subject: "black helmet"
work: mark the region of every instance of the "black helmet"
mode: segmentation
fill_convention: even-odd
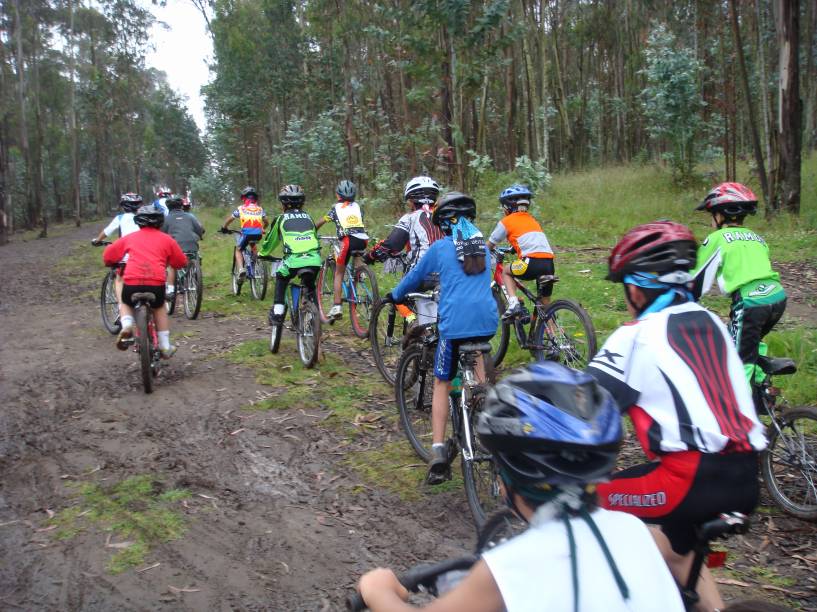
[[[336,193],[339,198],[344,201],[353,201],[357,194],[357,187],[352,181],[344,179],[339,182],[336,188]]]
[[[241,194],[240,194],[242,198],[253,197],[257,199],[258,197],[258,193],[256,189],[251,186],[247,186],[241,190]]]
[[[475,219],[476,215],[476,204],[472,197],[459,192],[453,191],[446,194],[439,200],[434,208],[432,215],[432,222],[436,225],[441,225],[443,221],[449,220],[463,216],[471,220]]]
[[[173,194],[166,199],[166,206],[170,209],[182,209],[184,202],[183,196],[177,194]]]
[[[135,193],[130,192],[120,195],[119,205],[124,211],[134,213],[141,205],[143,201],[142,197]]]
[[[300,185],[292,184],[288,184],[283,187],[278,194],[278,198],[285,208],[300,208],[305,202],[305,195],[303,189]]]
[[[161,208],[152,204],[140,206],[134,217],[134,222],[140,227],[152,227],[157,228],[161,227],[164,221],[164,214]]]
[[[620,412],[614,399],[591,375],[550,362],[532,364],[516,370],[490,390],[485,401],[485,407],[478,420],[476,431],[482,443],[498,462],[503,476],[512,485],[533,486],[546,484],[559,485],[594,483],[605,479],[615,466],[622,435]]]

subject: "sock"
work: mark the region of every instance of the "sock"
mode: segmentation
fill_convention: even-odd
[[[432,445],[432,449],[444,450],[445,448],[445,443],[433,443]]]
[[[508,308],[514,308],[519,305],[519,298],[516,296],[512,296],[514,297],[509,297],[508,304]]]
[[[273,307],[273,314],[277,315],[281,315],[284,314],[285,309],[285,305],[276,303]]]
[[[167,284],[166,287],[166,292],[169,293],[174,293],[175,291],[175,286],[172,284]]]
[[[158,331],[157,333],[159,344],[161,350],[170,350],[170,334],[169,330],[166,331]]]
[[[120,320],[122,328],[124,328],[133,327],[134,323],[134,319],[132,316],[128,315],[123,315],[125,316],[121,316]]]

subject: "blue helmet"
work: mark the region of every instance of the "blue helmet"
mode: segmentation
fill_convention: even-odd
[[[519,184],[514,184],[502,191],[499,197],[500,204],[506,209],[511,210],[516,210],[519,205],[528,206],[533,195],[531,191],[527,186]]]
[[[591,375],[550,362],[532,364],[516,370],[489,391],[476,429],[483,446],[493,454],[505,478],[518,485],[544,485],[586,484],[605,480],[614,467],[622,437],[621,417],[615,400]]]

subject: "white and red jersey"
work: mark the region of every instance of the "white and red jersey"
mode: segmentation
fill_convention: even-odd
[[[630,415],[641,445],[649,457],[672,452],[695,450],[706,453],[760,451],[766,447],[766,441],[738,353],[724,325],[715,315],[695,302],[671,306],[621,327],[613,333],[590,363],[588,369]]]

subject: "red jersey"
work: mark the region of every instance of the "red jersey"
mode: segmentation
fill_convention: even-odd
[[[132,233],[116,241],[105,249],[103,255],[104,263],[109,266],[114,265],[122,260],[126,255],[128,257],[123,276],[124,283],[130,285],[144,285],[153,286],[164,285],[166,278],[166,267],[169,265],[177,269],[184,267],[187,262],[186,257],[176,241],[170,236],[155,228],[145,227],[141,231]]]

